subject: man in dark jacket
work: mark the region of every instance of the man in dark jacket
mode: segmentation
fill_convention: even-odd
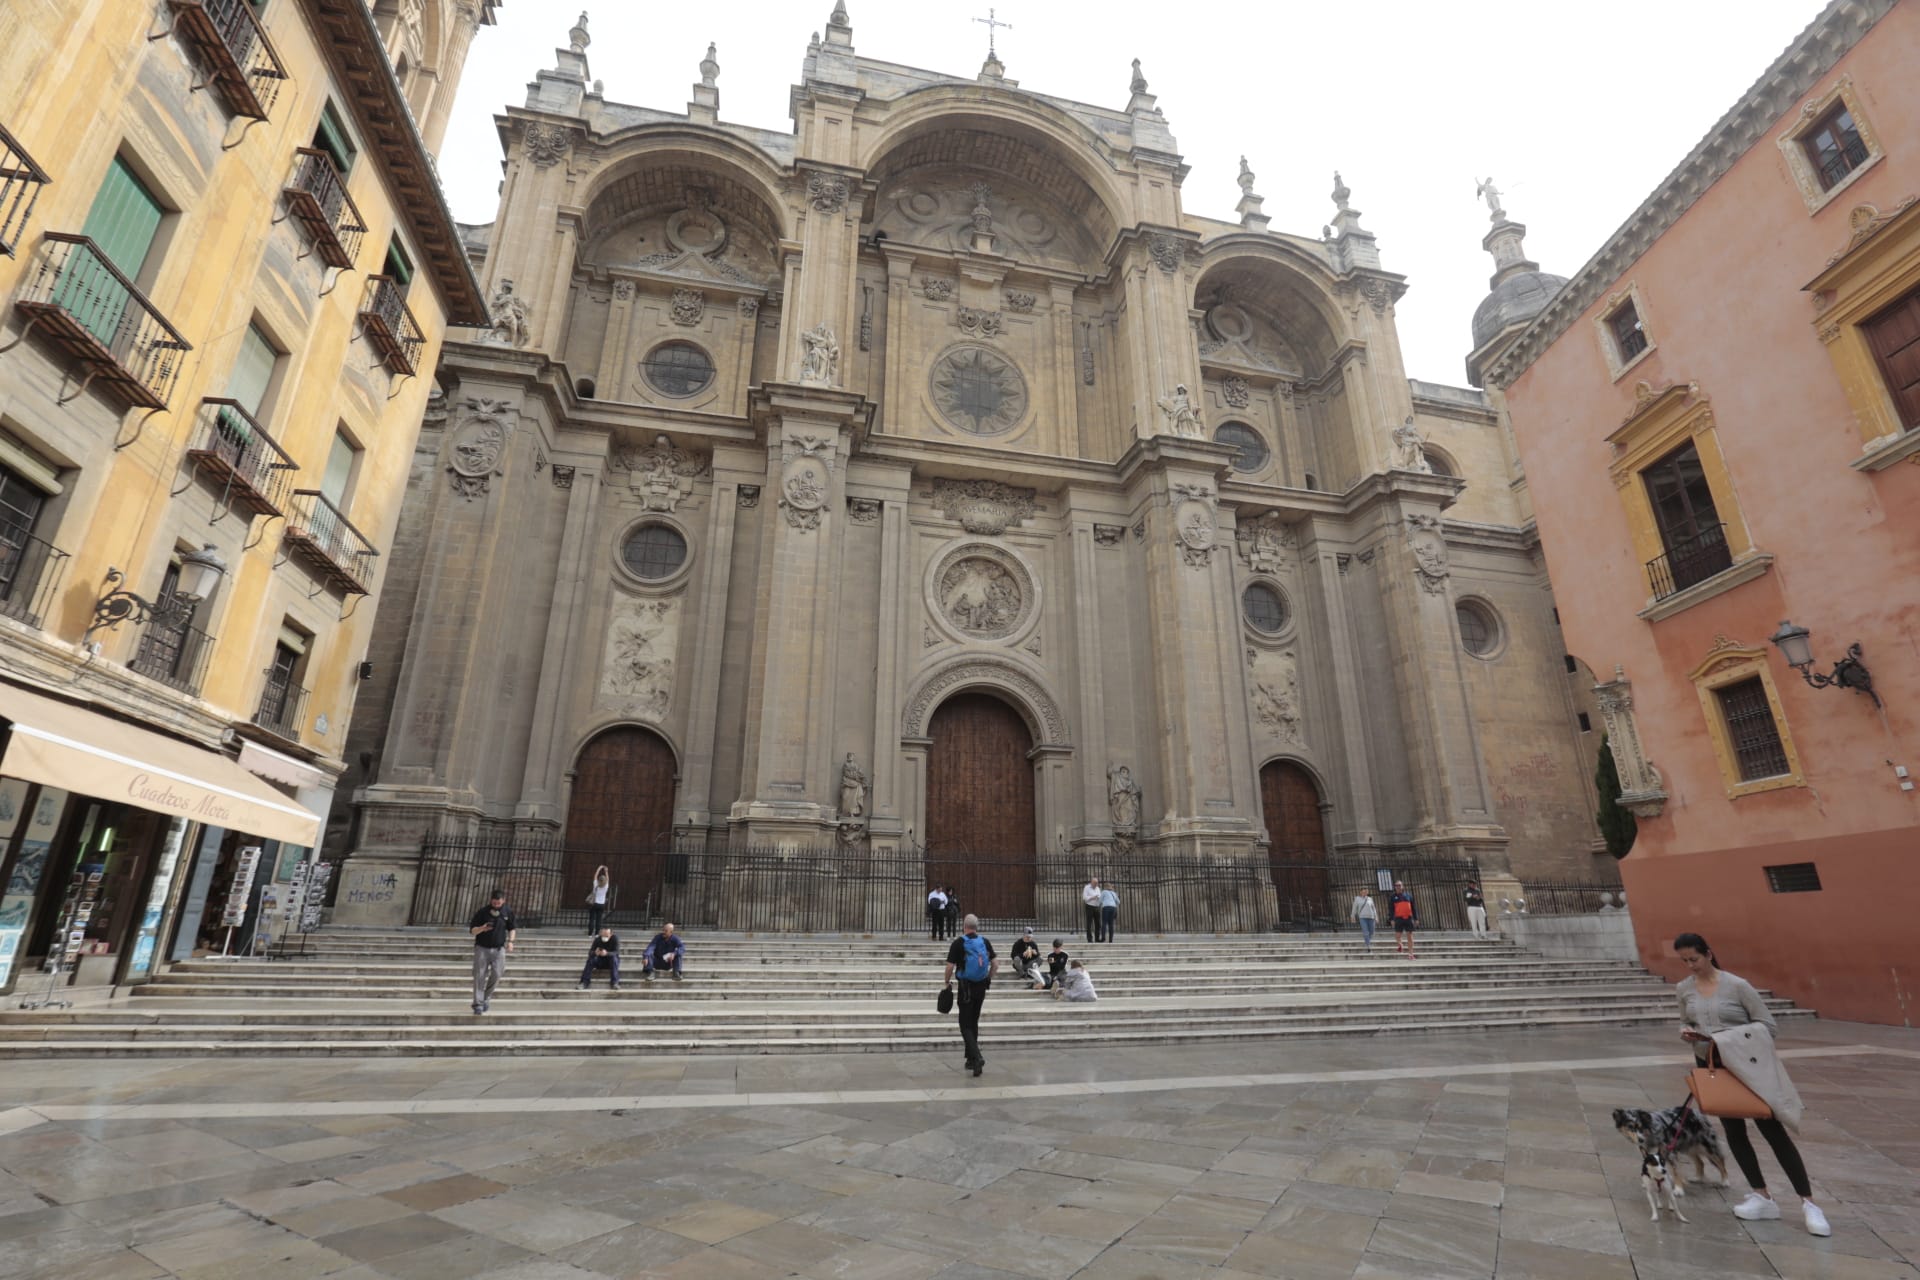
[[[610,974],[610,988],[615,991],[620,990],[620,974],[619,941],[611,926],[603,923],[590,943],[590,947],[579,985],[582,990],[590,988],[592,976],[596,968],[606,968]]]
[[[1395,934],[1396,952],[1413,959],[1415,952],[1414,933],[1418,925],[1418,914],[1415,900],[1402,881],[1396,881],[1394,893],[1389,904],[1389,913]]]
[[[517,925],[512,912],[507,908],[505,890],[496,888],[490,895],[488,904],[477,911],[470,921],[469,928],[474,944],[473,976],[474,980],[472,1008],[477,1016],[488,1012],[491,996],[505,975],[505,954],[512,952]]]
[[[961,921],[961,935],[953,940],[947,956],[944,983],[951,987],[958,971],[960,981],[957,996],[959,1011],[958,1019],[965,1051],[965,1064],[976,1078],[982,1074],[985,1062],[978,1045],[978,1030],[981,1007],[998,963],[991,942],[978,934],[978,918],[969,913]]]
[[[648,945],[643,955],[643,980],[651,982],[656,971],[668,971],[676,982],[682,980],[685,949],[683,941],[676,933],[674,924],[669,921]]]
[[[1033,936],[1033,930],[1029,927],[1011,947],[1011,958],[1013,971],[1017,979],[1027,982],[1031,989],[1038,989],[1042,985],[1039,964],[1042,952]]]
[[[1047,958],[1048,971],[1044,979],[1044,987],[1050,989],[1060,982],[1069,965],[1069,954],[1064,948],[1062,939],[1057,938],[1053,940],[1052,949]]]

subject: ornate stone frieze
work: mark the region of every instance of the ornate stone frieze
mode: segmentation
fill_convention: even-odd
[[[1303,742],[1302,709],[1299,687],[1297,654],[1292,650],[1271,651],[1250,647],[1246,650],[1251,697],[1257,726],[1281,744],[1298,745]]]
[[[1155,233],[1148,238],[1147,251],[1150,258],[1162,271],[1171,274],[1177,270],[1184,256],[1184,249],[1178,238],[1162,233]]]
[[[801,335],[802,347],[799,381],[802,385],[832,387],[837,379],[840,349],[832,330],[823,323],[814,326]]]
[[[920,282],[921,291],[924,297],[933,301],[944,301],[952,297],[955,283],[951,280],[937,277],[923,277]]]
[[[1247,408],[1251,400],[1251,388],[1246,379],[1238,375],[1232,375],[1222,381],[1221,386],[1222,399],[1232,408]]]
[[[463,421],[453,434],[447,470],[453,493],[468,501],[489,492],[490,478],[502,473],[501,461],[517,420],[516,405],[512,400],[472,395],[461,402]]]
[[[1645,754],[1637,731],[1631,685],[1620,666],[1616,665],[1613,680],[1594,686],[1596,701],[1606,727],[1608,748],[1612,753],[1622,789],[1618,803],[1640,818],[1652,818],[1660,815],[1668,798],[1660,771]]]
[[[1210,565],[1216,542],[1216,520],[1217,498],[1210,486],[1175,482],[1170,487],[1175,541],[1181,552],[1184,562],[1191,567],[1204,568]]]
[[[942,554],[930,567],[927,602],[931,613],[963,641],[1003,641],[1018,637],[1035,614],[1038,602],[1035,580],[1023,561],[1003,548],[984,543],[961,543]]]
[[[984,310],[962,306],[957,309],[956,318],[957,327],[964,336],[990,338],[1000,336],[1003,328],[1003,317],[1001,312]]]
[[[1125,531],[1125,526],[1095,523],[1093,527],[1093,535],[1096,546],[1107,548],[1115,547],[1120,543]]]
[[[697,326],[704,317],[706,301],[704,293],[698,290],[677,287],[672,294],[670,308],[671,319],[676,324],[688,327]]]
[[[1031,313],[1035,308],[1037,301],[1036,295],[1030,292],[1006,291],[1003,296],[1004,303],[1006,310],[1016,313],[1023,314]]]
[[[849,182],[844,176],[819,172],[809,173],[807,184],[807,197],[814,210],[826,213],[839,212],[846,206],[849,194]]]
[[[1270,512],[1255,518],[1240,521],[1236,527],[1235,540],[1240,557],[1250,572],[1278,574],[1291,569],[1298,542],[1296,532],[1275,513]]]
[[[1422,589],[1431,594],[1445,593],[1450,572],[1444,539],[1438,518],[1430,514],[1416,513],[1406,517],[1406,539],[1415,561],[1416,575]]]
[[[879,499],[856,497],[848,498],[849,517],[854,524],[871,525],[879,520],[883,506]]]
[[[523,137],[523,152],[538,167],[544,168],[553,166],[565,158],[571,145],[568,131],[558,127],[538,123],[528,124]]]
[[[649,511],[673,513],[684,499],[691,495],[694,480],[707,472],[709,458],[705,454],[682,451],[668,436],[656,435],[653,444],[641,449],[621,448],[615,453],[615,465],[627,472],[630,491],[641,499],[643,508]]]
[[[670,706],[675,667],[674,654],[681,600],[678,596],[659,599],[643,599],[617,595],[610,617],[600,690],[603,704],[617,707],[628,714],[657,723],[664,719]]]
[[[950,519],[959,522],[969,533],[988,536],[1000,536],[1010,527],[1020,525],[1034,514],[1036,491],[1030,488],[1017,488],[989,479],[934,479],[931,493],[932,503]]]
[[[923,738],[933,709],[952,690],[970,687],[996,687],[1007,691],[1033,712],[1047,744],[1064,745],[1070,741],[1065,719],[1055,699],[1016,660],[983,654],[958,660],[939,669],[911,694],[902,716],[902,737]]]

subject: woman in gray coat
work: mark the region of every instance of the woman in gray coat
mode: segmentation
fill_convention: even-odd
[[[1693,1048],[1697,1062],[1706,1066],[1716,1033],[1756,1023],[1764,1026],[1770,1038],[1777,1022],[1753,986],[1744,979],[1720,969],[1709,945],[1698,933],[1683,933],[1674,940],[1675,951],[1690,972],[1676,988],[1683,1023],[1682,1038]],[[1744,1119],[1722,1117],[1728,1148],[1753,1190],[1732,1210],[1742,1220],[1780,1219],[1781,1210],[1769,1193]],[[1811,1187],[1801,1156],[1780,1117],[1754,1121],[1802,1201],[1805,1226],[1812,1235],[1827,1236],[1832,1233],[1825,1215],[1811,1199]]]

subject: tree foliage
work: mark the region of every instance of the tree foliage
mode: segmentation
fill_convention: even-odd
[[[1622,789],[1609,738],[1603,735],[1596,772],[1596,782],[1600,805],[1596,818],[1608,852],[1617,859],[1624,858],[1632,848],[1637,836],[1637,821],[1633,813],[1618,803]]]

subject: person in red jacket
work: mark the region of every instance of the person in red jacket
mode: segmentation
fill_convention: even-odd
[[[1403,882],[1396,880],[1394,893],[1389,903],[1389,913],[1395,934],[1396,951],[1412,959],[1415,953],[1414,942],[1414,932],[1418,924],[1417,905]]]

